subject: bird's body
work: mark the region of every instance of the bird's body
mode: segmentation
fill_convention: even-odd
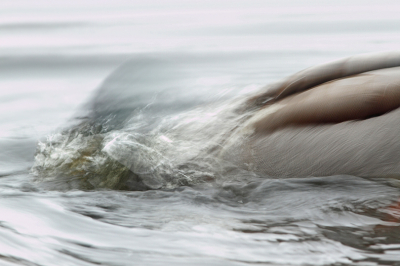
[[[324,176],[340,174],[363,176],[400,176],[400,66],[400,53],[381,53],[377,54],[357,56],[304,70],[280,82],[271,85],[268,91],[252,98],[248,103],[260,105],[259,110],[236,132],[223,150],[223,157],[243,167],[263,175],[274,176]],[[267,103],[259,104],[267,99]]]

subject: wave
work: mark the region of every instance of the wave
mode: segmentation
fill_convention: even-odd
[[[48,136],[46,140],[39,143],[31,172],[37,180],[54,186],[58,189],[96,189],[101,188],[131,190],[140,190],[168,188],[206,183],[210,184],[227,179],[227,172],[230,180],[254,176],[254,174],[243,170],[220,158],[221,145],[238,125],[248,114],[241,111],[242,100],[216,93],[193,97],[193,92],[200,90],[193,85],[189,74],[177,62],[147,58],[140,58],[127,62],[108,77],[85,107],[85,115],[76,122],[74,126]]]

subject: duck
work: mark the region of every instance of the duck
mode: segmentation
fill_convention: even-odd
[[[357,55],[308,68],[272,84],[266,85],[260,92],[246,99],[246,108],[251,109],[253,114],[236,131],[227,142],[221,154],[222,158],[240,167],[263,176],[282,177],[349,175],[364,177],[400,177],[400,52],[392,51]]]

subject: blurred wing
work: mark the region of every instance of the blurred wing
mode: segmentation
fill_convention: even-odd
[[[291,125],[319,124],[324,123],[337,123],[350,120],[358,120],[380,115],[400,107],[400,67],[397,67],[368,72],[328,82],[301,93],[290,96],[282,100],[259,111],[263,115],[254,124],[256,131],[261,132],[270,132],[276,129]],[[270,112],[271,108],[277,111]],[[275,105],[280,106],[278,110]]]

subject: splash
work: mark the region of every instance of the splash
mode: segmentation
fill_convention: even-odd
[[[116,128],[110,130],[109,126],[111,114],[99,124],[89,119],[67,130],[48,136],[46,141],[39,142],[34,165],[31,171],[38,181],[56,183],[59,187],[61,182],[67,189],[75,188],[80,189],[97,189],[101,188],[130,190],[163,189],[175,188],[179,186],[189,186],[201,183],[207,183],[218,182],[224,179],[224,173],[236,168],[219,157],[223,144],[246,116],[237,111],[242,101],[235,99],[223,103],[205,105],[188,111],[159,118],[158,125],[151,130],[146,132],[147,125],[144,121],[143,112],[138,112]]]

